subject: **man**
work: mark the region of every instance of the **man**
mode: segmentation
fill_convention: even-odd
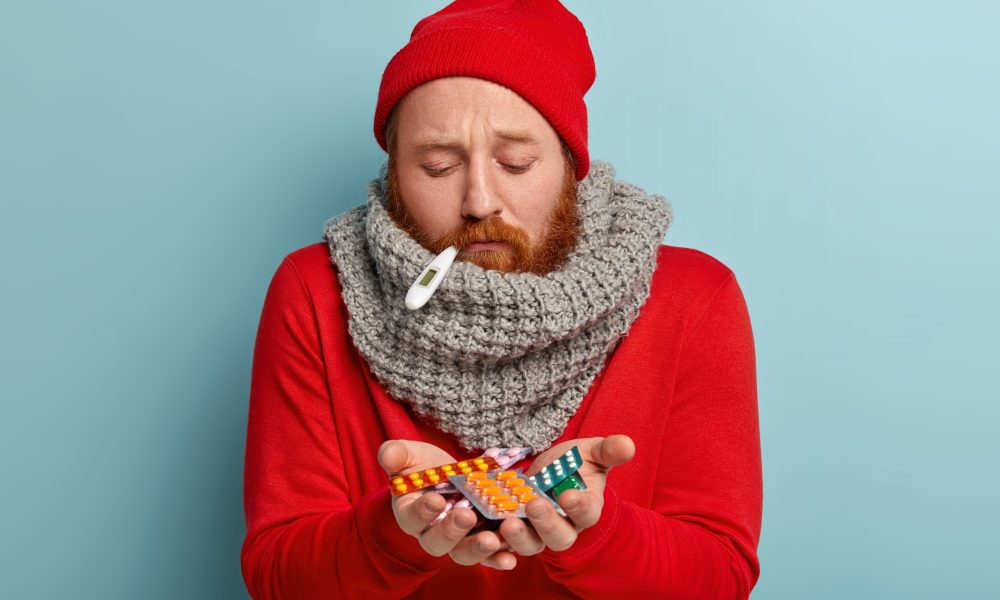
[[[585,94],[596,78],[584,26],[556,0],[494,2],[459,0],[421,21],[384,71],[375,117],[375,138],[390,155],[383,171],[368,187],[368,202],[326,223],[324,241],[291,253],[278,268],[267,294],[255,348],[245,472],[246,537],[241,560],[248,588],[255,598],[314,598],[588,597],[747,598],[758,577],[761,477],[753,339],[745,302],[732,270],[705,253],[661,244],[672,215],[665,200],[615,178],[611,165],[588,158]],[[587,491],[567,491],[558,498],[566,518],[541,498],[527,503],[527,519],[506,518],[496,530],[468,534],[477,522],[472,509],[456,507],[440,520],[446,501],[439,493],[390,495],[387,476],[411,473],[481,454],[487,447],[531,447],[525,473],[532,474],[573,446],[580,449]],[[410,312],[402,300],[428,261],[450,245],[461,250],[428,304]]]

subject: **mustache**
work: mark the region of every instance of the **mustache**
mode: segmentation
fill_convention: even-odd
[[[461,249],[476,241],[487,240],[507,243],[514,249],[515,253],[522,254],[530,253],[531,247],[528,235],[522,230],[505,222],[499,217],[492,217],[488,220],[472,222],[465,225],[434,240],[432,244],[435,250],[439,252],[451,245]]]

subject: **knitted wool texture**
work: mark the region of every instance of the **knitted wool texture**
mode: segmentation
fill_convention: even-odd
[[[527,446],[540,453],[560,435],[607,359],[638,316],[649,294],[658,249],[673,217],[669,201],[629,183],[615,180],[612,165],[594,160],[588,175],[577,183],[582,230],[577,246],[560,269],[544,275],[487,270],[467,261],[456,261],[427,305],[415,311],[406,310],[403,297],[433,255],[394,223],[386,209],[387,170],[384,163],[379,177],[367,186],[368,202],[324,223],[324,236],[336,267],[348,316],[348,332],[370,369],[390,395],[456,438],[468,450],[499,446]]]

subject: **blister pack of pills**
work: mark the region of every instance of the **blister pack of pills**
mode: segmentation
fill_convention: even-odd
[[[403,476],[397,476],[390,479],[390,484],[393,495],[398,496],[434,486],[446,484],[451,476],[460,474],[465,475],[477,472],[485,472],[502,468],[493,457],[485,456],[461,461],[419,471]]]
[[[535,498],[545,498],[562,514],[562,510],[532,482],[523,476],[520,469],[501,471],[491,474],[483,473],[474,473],[467,475],[457,475],[451,478],[452,483],[478,513],[488,520],[499,520],[509,517],[526,518],[525,505]]]
[[[554,501],[566,490],[573,489],[583,491],[587,489],[582,477],[578,473],[579,467],[583,464],[578,448],[574,446],[562,456],[543,468],[528,479]]]
[[[576,446],[529,478],[518,468],[511,468],[530,454],[531,448],[489,448],[479,457],[390,478],[390,487],[394,497],[417,491],[440,493],[446,498],[446,506],[432,523],[440,522],[455,507],[470,508],[478,514],[480,521],[473,531],[496,526],[503,519],[509,517],[526,518],[525,504],[538,497],[548,500],[560,515],[567,516],[556,502],[560,494],[567,489],[586,490],[586,486],[577,471],[583,462]]]

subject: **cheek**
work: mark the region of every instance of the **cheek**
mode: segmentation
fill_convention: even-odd
[[[460,215],[460,210],[453,198],[457,197],[454,191],[449,189],[447,185],[436,182],[430,183],[416,178],[400,172],[399,187],[405,209],[424,234],[431,238],[435,238],[447,233],[456,227],[455,215]]]
[[[539,243],[543,237],[561,191],[561,181],[554,185],[548,181],[541,181],[527,186],[515,186],[510,191],[510,200],[511,211],[516,217],[517,225],[524,229],[534,243]]]

